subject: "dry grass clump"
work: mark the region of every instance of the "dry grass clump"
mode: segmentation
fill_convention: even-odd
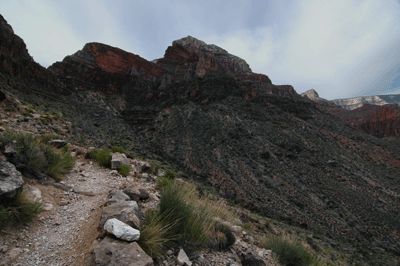
[[[143,249],[153,256],[161,255],[167,247],[179,245],[184,246],[189,246],[195,249],[206,246],[217,249],[225,249],[234,243],[235,239],[231,231],[230,227],[221,223],[222,219],[232,221],[238,217],[224,208],[222,202],[212,201],[206,197],[200,197],[197,192],[196,188],[193,184],[183,183],[179,184],[173,181],[162,188],[160,202],[158,209],[152,211],[146,217],[145,222],[141,231],[141,239],[139,242]],[[158,231],[157,235],[152,232]]]

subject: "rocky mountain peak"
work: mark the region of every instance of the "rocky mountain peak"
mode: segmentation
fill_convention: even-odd
[[[189,35],[189,36],[180,39],[173,42],[173,46],[177,44],[181,45],[190,52],[196,53],[201,56],[206,55],[217,58],[221,61],[229,61],[233,67],[234,70],[242,72],[251,73],[252,71],[246,61],[240,58],[229,53],[225,50],[213,44],[208,44]]]
[[[319,94],[313,89],[311,89],[301,94],[303,96],[305,96],[309,98],[310,99],[319,98]]]

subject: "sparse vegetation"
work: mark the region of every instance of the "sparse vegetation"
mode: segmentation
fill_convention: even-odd
[[[103,149],[93,149],[95,150],[91,151],[91,154],[99,164],[100,165],[104,167],[109,167],[111,166],[111,162],[112,156],[109,149],[105,148]]]
[[[163,242],[165,247],[176,244],[188,246],[195,248],[207,246],[217,249],[224,249],[230,246],[234,243],[235,239],[229,227],[222,224],[221,220],[232,220],[236,218],[235,214],[230,213],[226,208],[221,206],[221,202],[212,202],[206,197],[199,197],[195,186],[191,184],[185,183],[178,184],[169,178],[163,177],[161,180],[166,183],[162,188],[162,193],[158,209],[152,211],[150,216],[147,216],[143,229],[153,227],[158,230],[165,229],[161,234],[153,234],[149,232],[141,241],[144,247],[149,246],[153,243]],[[148,251],[153,255],[158,252]],[[155,250],[155,248],[144,248],[146,249]]]
[[[123,147],[119,146],[113,146],[111,149],[111,150],[113,153],[117,152],[121,153],[126,154],[126,151]]]
[[[123,176],[127,176],[129,174],[131,167],[130,165],[123,164],[119,167],[118,172]]]
[[[267,240],[265,248],[270,249],[275,253],[277,257],[279,262],[284,265],[293,266],[301,266],[316,265],[320,265],[320,260],[317,256],[310,254],[306,248],[300,243],[293,243],[289,241],[279,237],[271,237]]]
[[[52,177],[57,181],[58,181],[67,173],[72,169],[75,164],[75,159],[68,154],[60,154],[53,150],[49,145],[39,144],[33,135],[29,134],[16,133],[9,131],[7,131],[0,136],[0,140],[3,145],[11,144],[15,145],[17,155],[10,158],[11,161],[20,165],[24,169],[25,169],[31,173],[45,173]]]
[[[41,207],[42,204],[37,202],[32,202],[27,199],[23,191],[19,191],[15,197],[11,199],[3,199],[0,208],[0,227],[3,227],[13,225],[16,223],[22,223],[31,221],[33,218],[43,210]]]

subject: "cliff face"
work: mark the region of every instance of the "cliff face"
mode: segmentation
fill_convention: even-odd
[[[375,96],[362,96],[353,98],[341,99],[337,99],[332,101],[348,110],[352,110],[358,108],[359,108],[366,104],[375,105],[384,105],[389,104],[381,97],[377,95]]]
[[[39,86],[48,93],[54,92],[55,93],[61,93],[65,94],[69,92],[61,88],[57,81],[56,77],[51,73],[34,61],[30,55],[23,40],[19,36],[15,35],[13,29],[0,14],[0,73],[7,76],[4,77],[8,84],[13,84],[13,78],[15,77],[25,81],[25,85],[18,85],[20,90],[23,90],[27,92],[34,92],[32,86],[33,84]]]
[[[372,135],[380,138],[387,137],[395,137],[400,136],[400,107],[396,104],[390,104],[382,106],[376,105],[365,104],[361,107],[353,110],[342,114],[340,117],[344,123],[350,124],[352,126],[360,130]]]
[[[348,99],[344,99],[329,101],[319,97],[318,93],[313,89],[301,94],[301,95],[314,101],[318,108],[335,116],[342,120],[346,124],[350,125],[355,128],[369,134],[379,138],[388,137],[397,137],[400,133],[400,117],[399,113],[400,107],[396,104],[388,104],[387,102],[395,103],[399,101],[400,96],[396,95],[385,95],[365,97],[360,97]]]
[[[111,142],[124,146],[138,155],[167,160],[185,175],[212,188],[217,193],[254,211],[309,229],[321,228],[325,235],[337,241],[346,240],[366,247],[372,244],[400,254],[400,228],[398,223],[400,186],[400,148],[346,126],[339,120],[317,108],[323,106],[329,110],[348,112],[334,103],[322,100],[314,102],[297,94],[291,85],[276,86],[266,75],[252,73],[250,67],[241,59],[216,46],[208,45],[190,36],[175,42],[167,49],[163,58],[150,62],[138,56],[104,44],[88,43],[83,49],[46,69],[40,68],[25,68],[21,62],[33,62],[22,49],[14,51],[12,57],[4,52],[1,63],[8,67],[1,69],[0,84],[6,84],[5,75],[19,80],[21,84],[27,84],[34,79],[56,81],[56,87],[71,92],[68,96],[61,96],[64,102],[45,102],[79,122],[81,134],[89,137],[94,134],[100,137],[92,142],[98,145],[107,145]],[[22,68],[17,71],[10,71],[8,58]],[[46,86],[34,82],[37,90],[47,90]],[[109,111],[115,107],[120,117]],[[5,49],[14,49],[4,42]],[[145,148],[139,150],[137,142]],[[396,116],[392,111],[388,116]],[[317,94],[313,93],[314,98],[319,98]]]

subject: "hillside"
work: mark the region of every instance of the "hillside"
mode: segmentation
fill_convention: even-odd
[[[289,85],[274,85],[267,75],[253,73],[245,61],[214,45],[209,45],[190,36],[173,42],[166,50],[164,57],[150,62],[137,55],[101,43],[88,43],[79,51],[45,69],[29,58],[22,40],[12,33],[12,29],[1,16],[0,32],[1,44],[0,86],[3,90],[14,93],[19,99],[52,112],[60,112],[77,127],[69,140],[83,146],[92,145],[103,148],[111,143],[123,146],[136,157],[144,157],[177,170],[183,178],[193,180],[206,190],[211,190],[233,203],[263,215],[329,238],[332,248],[341,249],[343,243],[350,244],[354,249],[341,251],[351,254],[364,263],[382,263],[387,254],[400,255],[400,225],[398,221],[400,213],[400,147],[357,130],[345,124],[337,118],[318,108],[318,104],[301,96]]]

